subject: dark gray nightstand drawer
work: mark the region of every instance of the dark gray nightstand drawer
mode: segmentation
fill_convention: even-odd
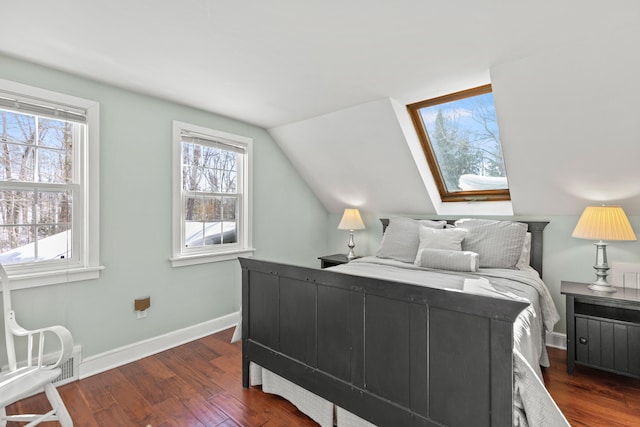
[[[576,351],[576,361],[585,364],[631,375],[640,376],[640,326],[609,320],[587,317],[576,314],[575,319],[575,325],[576,337],[575,341]]]

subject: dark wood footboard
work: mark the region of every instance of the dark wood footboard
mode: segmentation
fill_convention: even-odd
[[[512,328],[514,320],[527,304],[518,302],[344,274],[326,270],[306,268],[251,259],[239,259],[242,267],[243,309],[243,386],[249,387],[249,363],[253,362],[379,426],[510,426],[512,422],[513,383],[512,354],[513,342]]]

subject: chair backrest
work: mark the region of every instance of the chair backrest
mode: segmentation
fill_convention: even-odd
[[[15,370],[17,366],[15,350],[14,337],[9,326],[9,317],[12,313],[10,289],[10,283],[9,278],[4,267],[0,263],[0,278],[2,287],[3,309],[3,314],[5,330],[5,336],[9,370]]]

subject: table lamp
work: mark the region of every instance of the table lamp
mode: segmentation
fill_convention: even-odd
[[[349,230],[349,243],[348,241],[349,252],[346,258],[350,261],[356,257],[354,250],[355,245],[353,235],[354,237],[354,230],[366,229],[362,220],[358,208],[348,208],[344,210],[344,213],[338,227],[339,230]]]
[[[607,261],[606,246],[608,245],[603,240],[620,241],[635,241],[636,237],[626,215],[620,206],[590,206],[585,209],[580,218],[572,234],[572,237],[591,240],[597,240],[595,244],[597,249],[596,256],[596,261],[594,268],[596,271],[597,280],[592,283],[589,288],[595,291],[608,292],[616,292],[615,288],[607,282],[607,276],[609,268]]]

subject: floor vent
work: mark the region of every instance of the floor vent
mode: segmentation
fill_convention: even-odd
[[[73,351],[71,357],[65,362],[58,367],[62,370],[60,375],[54,380],[54,384],[57,386],[63,385],[79,379],[79,367],[81,356],[81,347],[75,346]]]

